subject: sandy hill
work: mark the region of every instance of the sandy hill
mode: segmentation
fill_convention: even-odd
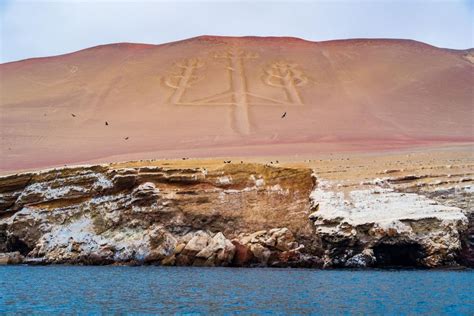
[[[424,145],[473,142],[474,54],[472,50],[461,51],[438,48],[414,41],[370,39],[311,42],[293,38],[221,37],[204,36],[162,45],[129,44],[125,43],[99,46],[60,56],[24,60],[0,65],[0,129],[0,171],[34,168],[81,162],[150,158],[238,155],[275,155],[313,154],[332,151],[379,150]]]

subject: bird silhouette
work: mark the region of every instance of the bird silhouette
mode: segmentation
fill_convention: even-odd
[[[108,126],[109,125],[107,121],[105,121],[105,125]]]
[[[128,137],[123,138],[126,140],[127,140],[130,138]]]
[[[285,118],[287,113],[288,112],[284,112],[284,113],[281,117],[281,118]]]
[[[76,115],[72,113],[71,112],[72,117],[76,117]]]

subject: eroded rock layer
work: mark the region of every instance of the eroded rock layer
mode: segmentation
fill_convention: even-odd
[[[311,248],[312,227],[307,218],[310,212],[309,196],[314,184],[310,169],[271,168],[260,164],[227,164],[212,170],[201,168],[185,168],[177,169],[152,166],[131,168],[116,168],[104,165],[57,169],[36,173],[29,173],[4,177],[0,181],[1,201],[0,252],[20,252],[29,262],[102,264],[115,262],[132,263],[154,263],[170,265],[277,265],[284,261],[298,261],[299,250],[305,247]]]
[[[310,217],[314,222],[317,233],[321,238],[321,245],[325,253],[323,260],[325,265],[334,267],[385,266],[398,266],[402,265],[424,267],[450,266],[459,264],[474,267],[474,218],[473,199],[474,177],[471,151],[465,152],[448,151],[424,152],[381,156],[341,157],[313,164],[315,175],[318,179],[316,187],[311,196],[316,210]]]
[[[399,266],[434,267],[472,264],[472,246],[466,238],[473,226],[469,221],[470,187],[462,187],[467,200],[446,190],[447,198],[442,198],[439,191],[420,192],[407,185],[413,178],[403,180],[392,171],[385,178],[361,183],[347,191],[350,184],[321,179],[312,169],[238,162],[219,164],[206,167],[178,167],[165,163],[159,165],[152,162],[70,167],[0,177],[0,263],[138,264],[213,266],[348,267],[374,267]],[[456,203],[442,203],[450,200],[453,195],[458,197]]]

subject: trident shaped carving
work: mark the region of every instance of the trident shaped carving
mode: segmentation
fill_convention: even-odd
[[[284,61],[277,61],[268,66],[264,71],[263,82],[270,86],[281,88],[284,92],[287,98],[276,99],[260,95],[249,91],[246,73],[246,61],[260,57],[257,53],[250,52],[237,48],[232,48],[225,51],[217,52],[212,55],[213,58],[223,60],[229,77],[229,86],[226,90],[202,98],[183,101],[190,98],[183,97],[187,88],[191,87],[203,78],[196,75],[197,69],[202,68],[204,64],[199,58],[191,58],[183,60],[174,64],[178,68],[177,72],[165,78],[164,83],[174,91],[170,98],[171,103],[177,105],[199,105],[203,106],[212,105],[228,105],[232,106],[232,114],[233,128],[244,135],[250,133],[250,123],[248,111],[249,105],[279,106],[294,105],[301,105],[302,101],[297,88],[307,83],[308,79],[301,70],[298,69],[297,65]]]
[[[232,101],[236,107],[234,111],[235,114],[234,119],[234,123],[239,130],[244,134],[248,134],[250,131],[248,111],[248,95],[246,78],[244,64],[244,60],[249,59],[254,59],[258,58],[258,54],[244,51],[240,49],[236,49],[214,54],[214,58],[221,59],[226,59],[228,63],[227,69],[230,77],[230,93],[232,96]]]
[[[176,90],[175,91],[170,99],[171,102],[176,104],[180,103],[186,88],[190,87],[194,84],[203,79],[195,75],[195,71],[197,68],[201,68],[204,64],[200,59],[196,58],[189,58],[173,64],[179,69],[179,72],[168,77],[164,80],[166,85]]]
[[[266,74],[263,79],[266,84],[276,87],[280,87],[284,89],[289,102],[295,104],[302,104],[301,98],[295,86],[300,86],[306,84],[309,79],[304,75],[302,71],[298,69],[296,64],[289,63],[284,61],[277,61],[264,70]]]

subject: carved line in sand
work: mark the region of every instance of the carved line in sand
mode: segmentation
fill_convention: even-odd
[[[164,82],[169,87],[173,88],[174,91],[169,101],[174,104],[180,104],[186,89],[191,86],[195,83],[203,79],[195,75],[196,69],[203,67],[204,63],[200,59],[196,58],[192,58],[188,59],[185,59],[179,62],[175,62],[174,64],[179,70],[178,72],[166,78]]]
[[[230,49],[224,52],[216,53],[212,56],[216,59],[222,59],[226,61],[226,68],[228,73],[229,87],[227,90],[202,98],[189,101],[184,101],[184,96],[187,88],[191,87],[203,78],[196,75],[197,70],[205,65],[200,59],[196,58],[185,59],[174,64],[178,68],[178,72],[167,77],[164,81],[166,85],[174,90],[170,98],[170,103],[177,105],[196,105],[200,106],[213,105],[233,105],[233,112],[232,116],[235,129],[242,133],[246,134],[250,132],[250,124],[248,110],[248,105],[302,105],[303,103],[296,87],[301,86],[307,83],[307,78],[302,71],[298,69],[296,64],[280,61],[275,62],[267,67],[264,71],[263,82],[269,86],[281,88],[285,92],[286,100],[280,100],[263,96],[249,91],[248,88],[248,80],[245,71],[245,61],[259,58],[257,53],[248,52],[240,49]],[[249,101],[249,97],[253,97],[256,101]]]
[[[265,83],[271,86],[283,88],[286,94],[288,101],[292,104],[296,104],[300,105],[303,104],[299,93],[296,88],[297,86],[301,86],[307,83],[308,79],[304,73],[298,69],[298,64],[289,63],[285,61],[276,61],[265,70],[265,75],[263,79]]]

